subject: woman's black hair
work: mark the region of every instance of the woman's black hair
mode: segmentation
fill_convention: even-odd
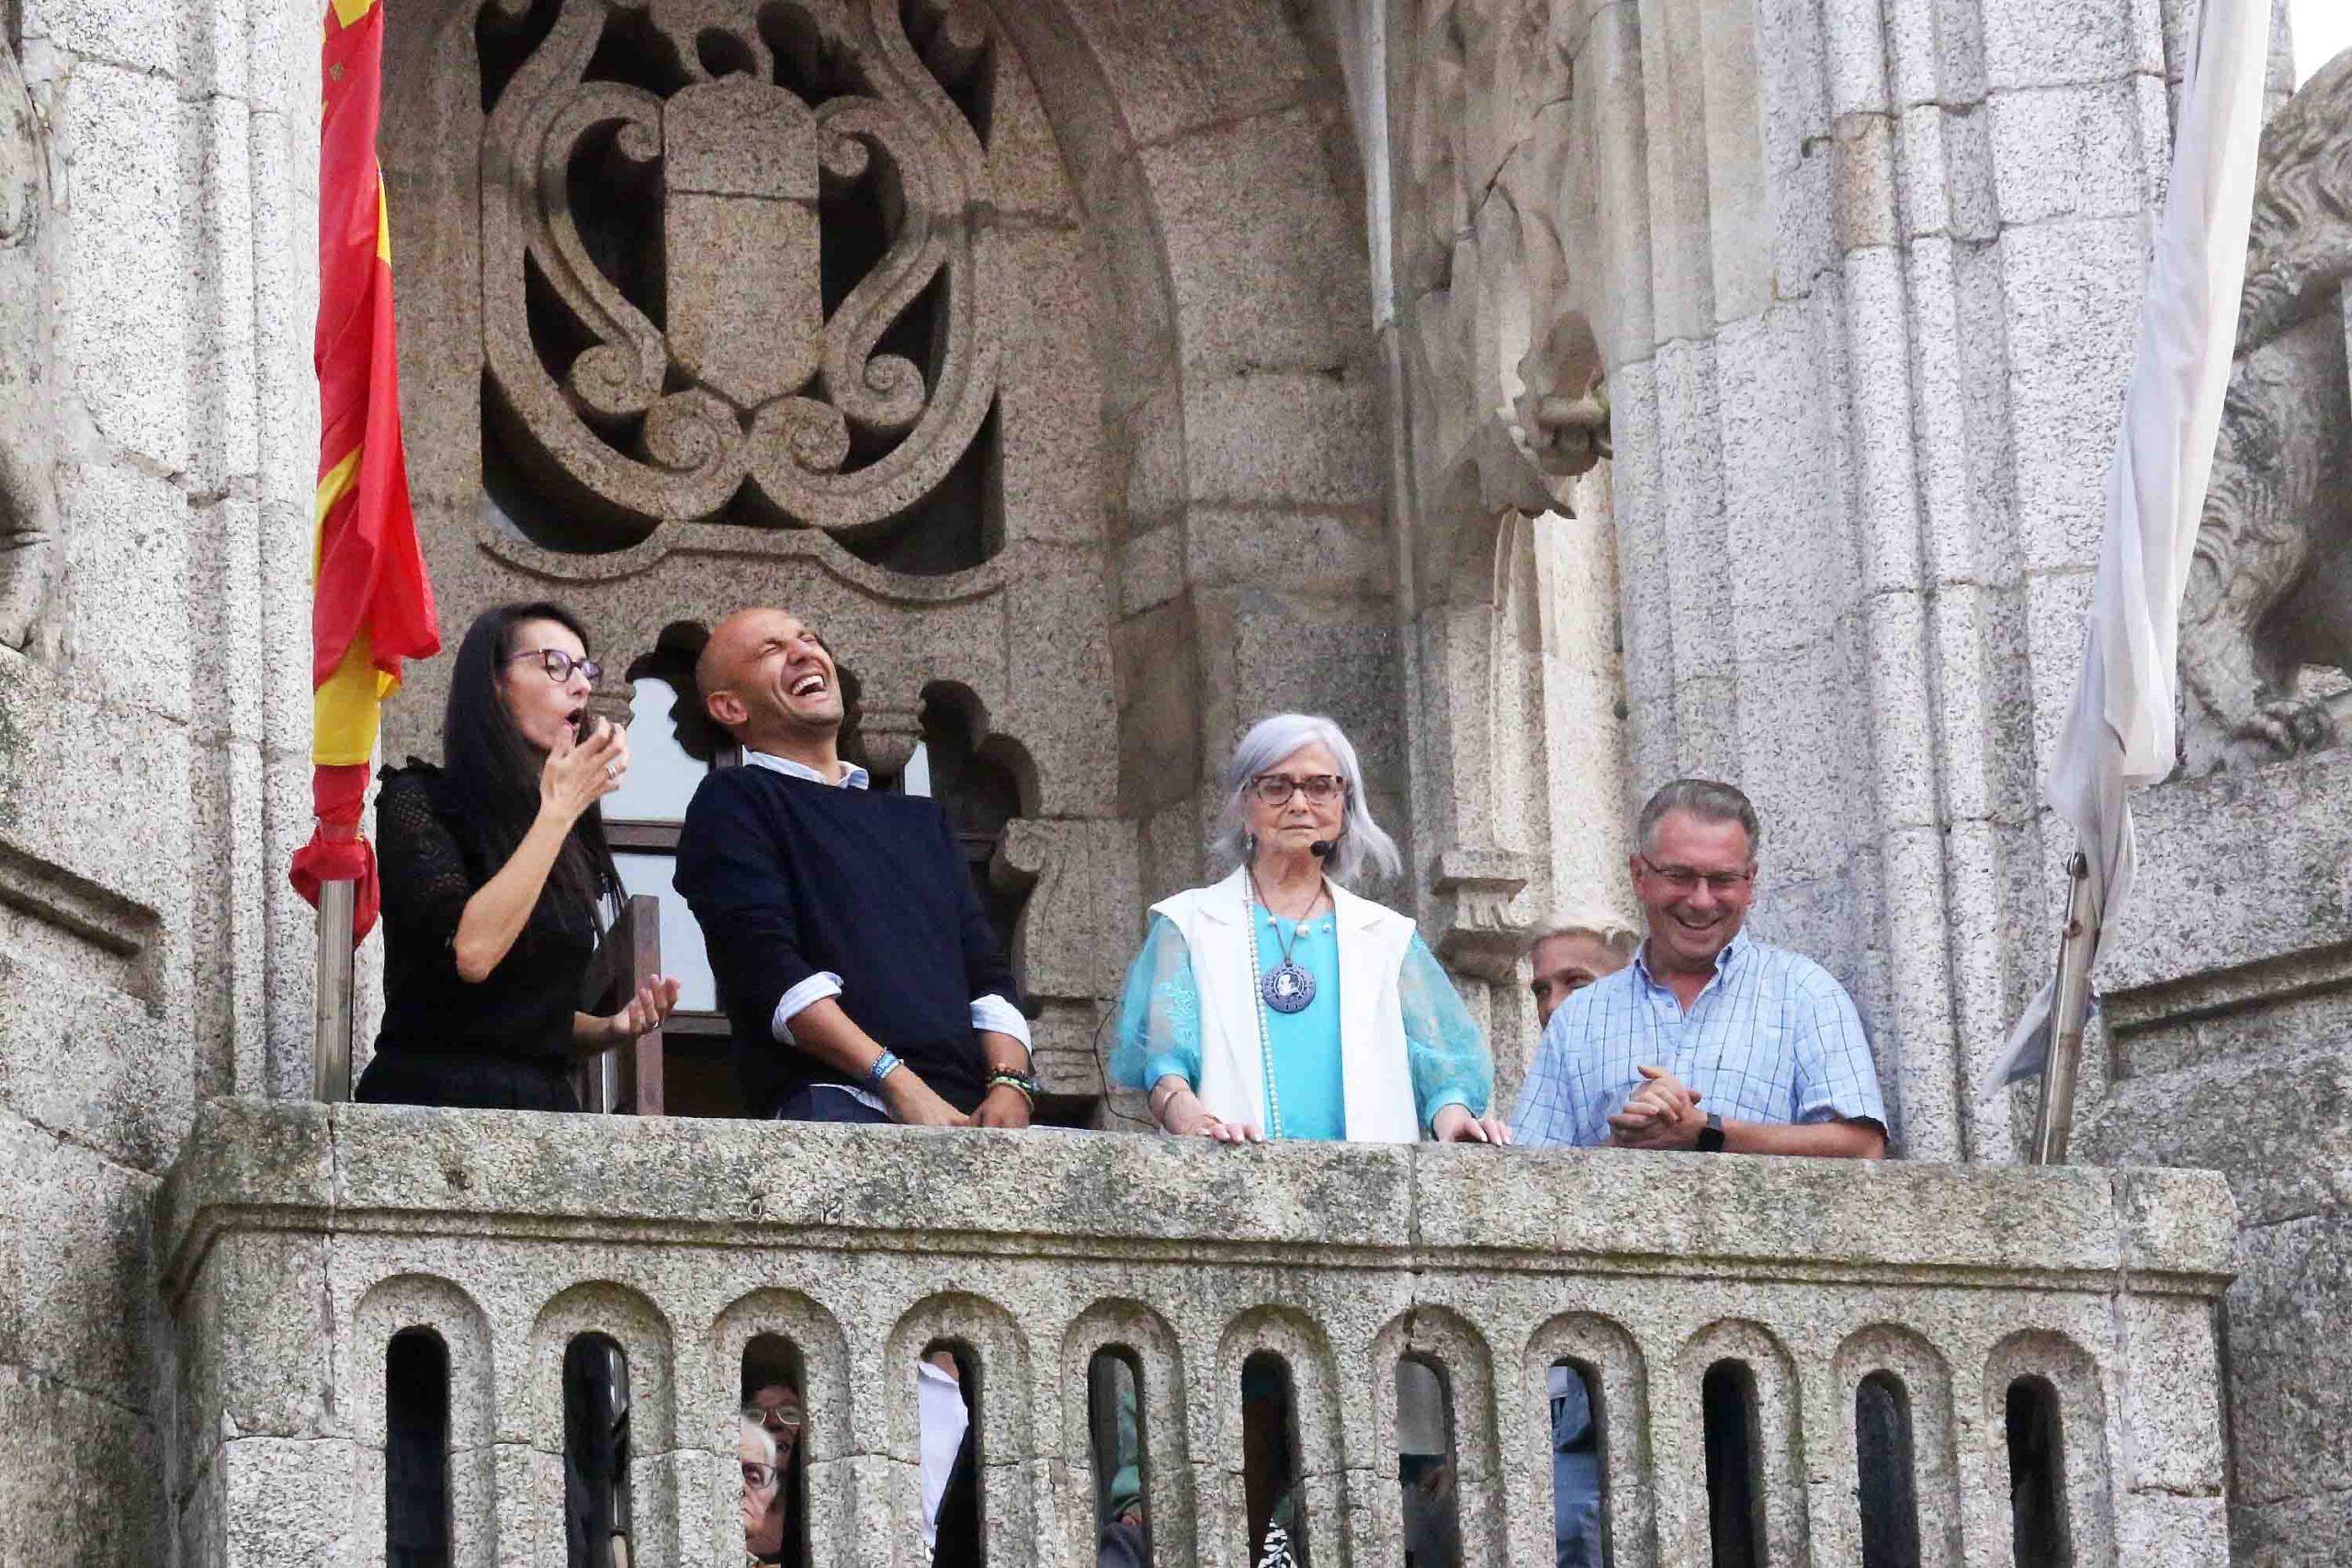
[[[498,681],[515,653],[515,631],[531,621],[550,621],[570,629],[587,647],[586,632],[574,614],[550,602],[501,604],[478,615],[463,638],[453,663],[443,729],[443,771],[451,802],[471,820],[484,859],[494,867],[512,856],[537,815],[543,756],[523,736],[500,694]],[[549,886],[572,918],[592,920],[598,903],[621,899],[621,886],[598,806],[593,804],[578,818],[550,874]]]

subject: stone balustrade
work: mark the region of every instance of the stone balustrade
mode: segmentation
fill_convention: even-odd
[[[2000,1168],[1476,1148],[1293,1145],[1246,1150],[1146,1136],[798,1126],[219,1100],[205,1107],[157,1208],[165,1301],[176,1325],[178,1415],[170,1460],[184,1564],[297,1565],[385,1562],[386,1359],[396,1333],[429,1328],[447,1349],[450,1562],[470,1568],[564,1562],[564,1353],[578,1335],[601,1333],[626,1351],[631,1411],[630,1552],[641,1568],[741,1562],[736,1414],[742,1352],[756,1335],[788,1338],[806,1376],[806,1525],[812,1564],[922,1564],[915,1357],[945,1341],[973,1368],[988,1563],[1091,1565],[1096,1510],[1087,1380],[1097,1351],[1116,1347],[1138,1373],[1145,1486],[1156,1562],[1245,1568],[1242,1361],[1272,1350],[1288,1366],[1310,1564],[1400,1564],[1396,1364],[1409,1356],[1438,1369],[1450,1407],[1463,1562],[1548,1564],[1554,1549],[1546,1374],[1565,1359],[1597,1384],[1611,1560],[1618,1568],[1709,1562],[1710,1499],[1701,1387],[1711,1368],[1735,1362],[1747,1389],[1762,1564],[1862,1563],[1855,1391],[1872,1373],[1893,1375],[1907,1405],[1920,1563],[2011,1562],[2010,1388],[2026,1379],[2052,1395],[2064,1443],[2056,1507],[2078,1568],[2226,1561],[2213,1307],[2233,1268],[2233,1211],[2221,1179],[2200,1172]]]

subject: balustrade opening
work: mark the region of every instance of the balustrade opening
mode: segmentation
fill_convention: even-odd
[[[1290,1368],[1283,1357],[1272,1351],[1258,1351],[1246,1358],[1241,1370],[1244,1500],[1248,1531],[1244,1560],[1254,1565],[1271,1562],[1305,1568],[1308,1562],[1305,1499],[1298,1494],[1302,1468],[1295,1392]]]
[[[797,1348],[780,1335],[754,1336],[746,1345],[741,1361],[742,1428],[741,1436],[746,1553],[761,1563],[799,1568],[808,1561],[807,1521],[805,1368]]]
[[[982,1449],[980,1440],[982,1384],[978,1359],[965,1344],[937,1339],[924,1348],[916,1364],[923,1527],[933,1568],[978,1568],[986,1562],[982,1526],[986,1514],[981,1484]]]
[[[1916,1471],[1911,1414],[1906,1387],[1894,1374],[1882,1371],[1866,1375],[1856,1387],[1855,1408],[1858,1490],[1863,1568],[1918,1568],[1921,1560],[1916,1491]]]
[[[1442,1369],[1420,1357],[1407,1357],[1399,1360],[1395,1375],[1396,1425],[1406,1568],[1459,1568],[1461,1549],[1455,1438],[1449,1387]]]
[[[2010,1471],[2014,1561],[2018,1568],[2071,1568],[2074,1560],[2066,1502],[2063,1427],[2058,1393],[2049,1382],[2040,1377],[2020,1377],[2010,1382],[2006,1394],[2006,1431]]]
[[[569,1568],[631,1568],[630,1404],[626,1352],[607,1336],[592,1333],[575,1337],[567,1347],[563,1368],[565,1428],[564,1505]]]
[[[1702,1391],[1712,1562],[1714,1568],[1764,1568],[1766,1534],[1760,1459],[1762,1448],[1757,1389],[1752,1370],[1744,1363],[1729,1359],[1714,1363],[1704,1375]]]
[[[1089,1428],[1095,1485],[1099,1568],[1136,1568],[1151,1562],[1147,1499],[1148,1461],[1142,1413],[1143,1380],[1140,1363],[1133,1351],[1122,1346],[1099,1349],[1090,1360],[1088,1378]]]
[[[1601,1461],[1601,1434],[1605,1416],[1600,1379],[1595,1368],[1565,1359],[1549,1368],[1547,1383],[1549,1443],[1552,1459],[1556,1568],[1609,1568],[1606,1470]]]
[[[447,1568],[451,1559],[448,1473],[449,1435],[449,1359],[440,1335],[428,1328],[408,1328],[394,1335],[388,1343],[385,1371],[385,1491],[387,1568]]]

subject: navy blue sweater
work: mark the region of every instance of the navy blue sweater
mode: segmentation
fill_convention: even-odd
[[[698,787],[680,831],[674,881],[701,927],[733,1039],[736,1063],[749,1106],[762,1115],[809,1083],[848,1081],[843,1076],[773,1036],[773,1014],[786,991],[820,971],[842,976],[842,1008],[871,1038],[900,1055],[944,1100],[969,1113],[984,1093],[987,1067],[969,1016],[972,998],[992,993],[1019,1005],[1018,988],[980,907],[959,844],[944,809],[931,799],[829,786],[753,764],[713,772]]]

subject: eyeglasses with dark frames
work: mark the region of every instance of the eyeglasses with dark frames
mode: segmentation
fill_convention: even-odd
[[[529,660],[537,660],[550,681],[560,684],[567,682],[576,669],[593,684],[603,673],[603,667],[594,660],[574,657],[560,649],[542,649],[517,652],[509,657],[509,662]]]
[[[741,1479],[747,1490],[764,1491],[776,1485],[779,1472],[775,1467],[759,1461],[741,1461]]]
[[[1309,802],[1320,805],[1343,796],[1346,787],[1344,778],[1331,774],[1315,774],[1294,777],[1277,773],[1263,773],[1251,779],[1247,787],[1260,803],[1271,807],[1285,806],[1295,794],[1303,793]]]
[[[1675,865],[1661,866],[1643,853],[1638,857],[1650,873],[1679,892],[1685,893],[1692,891],[1702,882],[1717,896],[1728,896],[1752,881],[1756,874],[1753,866],[1736,872],[1703,873],[1690,867]]]

